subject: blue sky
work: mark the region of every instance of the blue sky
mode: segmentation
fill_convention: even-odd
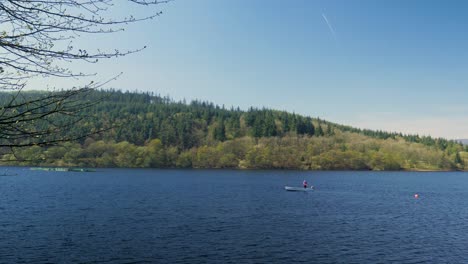
[[[456,1],[376,1],[240,0],[177,0],[159,7],[164,13],[160,18],[129,26],[125,32],[104,36],[82,37],[81,44],[89,48],[102,47],[136,48],[146,45],[147,49],[137,54],[95,65],[76,64],[72,67],[100,73],[98,78],[105,79],[123,71],[123,76],[109,85],[115,89],[151,91],[177,99],[198,99],[211,101],[220,105],[240,107],[246,109],[250,106],[265,107],[299,113],[357,127],[454,138],[468,138],[468,92],[468,36],[465,32],[468,27],[468,2]],[[148,10],[127,6],[116,6],[115,15],[131,13],[143,16]]]

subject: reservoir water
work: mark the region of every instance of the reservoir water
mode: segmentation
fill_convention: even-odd
[[[100,169],[95,173],[30,171],[26,168],[1,168],[17,175],[0,177],[0,263],[468,263],[468,173],[454,172],[421,173],[415,172],[331,172],[265,171]],[[300,186],[304,179],[316,187],[314,192],[286,192],[284,186]]]

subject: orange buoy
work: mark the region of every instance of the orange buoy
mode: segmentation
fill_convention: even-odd
[[[417,198],[415,199],[419,198],[419,194],[415,193],[417,194],[414,194],[414,198]]]

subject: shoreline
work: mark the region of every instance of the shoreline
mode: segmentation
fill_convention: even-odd
[[[94,172],[100,169],[144,169],[167,170],[227,170],[250,171],[301,171],[305,172],[310,171],[310,172],[319,171],[328,171],[332,172],[347,171],[375,172],[468,172],[468,170],[461,170],[457,169],[451,170],[417,169],[415,168],[411,169],[389,170],[362,170],[348,169],[326,170],[321,170],[285,168],[195,168],[161,167],[157,168],[145,167],[103,167],[81,166],[35,166],[19,165],[21,166],[13,165],[0,165],[0,167],[5,168],[11,167],[20,168],[29,168],[30,170],[53,171],[81,172]]]

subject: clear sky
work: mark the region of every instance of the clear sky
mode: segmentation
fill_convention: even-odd
[[[198,99],[210,101],[220,105],[240,107],[246,109],[251,106],[265,107],[297,113],[357,127],[450,138],[468,138],[468,15],[468,1],[371,1],[253,0],[176,0],[158,7],[165,13],[159,18],[130,26],[125,32],[106,36],[83,39],[83,45],[90,47],[102,47],[137,48],[145,45],[149,47],[138,54],[89,66],[75,65],[100,74],[98,78],[105,79],[122,71],[123,75],[109,86],[124,90],[152,91],[177,99]],[[131,6],[121,7],[115,14],[143,14],[142,10]]]

